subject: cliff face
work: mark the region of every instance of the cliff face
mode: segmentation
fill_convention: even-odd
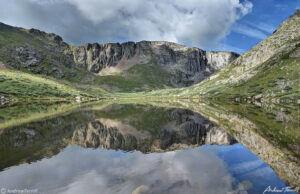
[[[96,43],[92,44],[86,44],[82,46],[71,46],[64,42],[61,37],[52,33],[48,33],[35,29],[26,29],[14,27],[0,23],[0,68],[13,68],[19,70],[36,74],[48,75],[57,79],[65,79],[75,83],[84,87],[91,85],[112,91],[125,92],[144,91],[158,89],[189,86],[199,82],[228,65],[239,55],[231,52],[213,52],[185,46],[170,42],[156,41],[127,42],[122,44],[116,43],[100,44]]]
[[[112,67],[120,71],[126,70],[137,64],[145,64],[145,65],[151,61],[156,63],[165,70],[173,75],[171,82],[177,86],[185,86],[197,83],[226,66],[239,56],[238,54],[231,52],[217,52],[205,51],[197,48],[180,45],[175,43],[159,41],[142,41],[137,43],[129,42],[121,44],[117,43],[101,44],[93,43],[95,44],[88,44],[78,47],[71,47],[75,63],[81,68],[94,73],[100,73]]]

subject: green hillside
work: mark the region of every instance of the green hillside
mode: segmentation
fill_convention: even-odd
[[[87,71],[74,62],[72,50],[59,36],[33,29],[29,30],[13,27],[0,23],[0,94],[7,97],[11,96],[20,97],[41,98],[56,97],[63,98],[80,96],[93,97],[104,97],[108,96],[123,97],[162,97],[201,98],[207,97],[212,98],[269,98],[298,100],[300,96],[300,14],[298,10],[294,15],[283,22],[273,34],[239,57],[230,64],[200,83],[189,87],[173,89],[165,89],[175,87],[171,81],[174,72],[168,71],[158,64],[157,60],[153,58],[144,64],[135,64],[126,70],[106,75],[100,75]],[[110,95],[107,91],[114,93]]]
[[[231,98],[247,98],[251,97],[256,98],[269,98],[292,99],[296,100],[300,98],[300,24],[300,13],[298,10],[295,14],[281,24],[279,28],[269,37],[238,58],[219,72],[200,83],[190,87],[178,89],[174,89],[155,91],[150,93],[142,94],[140,95],[151,96],[167,96],[190,97]]]
[[[127,70],[114,74],[101,76],[85,70],[78,65],[74,63],[72,54],[69,45],[64,42],[60,37],[54,34],[50,34],[34,29],[29,30],[15,27],[0,23],[0,72],[3,69],[16,70],[27,73],[32,74],[32,76],[39,75],[46,76],[50,79],[53,78],[62,83],[66,81],[70,85],[84,91],[88,89],[92,94],[98,94],[103,89],[114,92],[127,92],[146,91],[174,87],[170,81],[171,74],[158,65],[154,59],[145,64],[136,64]],[[8,92],[14,89],[15,85],[9,85],[7,81],[6,84],[0,83],[4,87],[10,87],[2,91],[4,94],[19,95],[18,91],[11,93]],[[65,94],[48,94],[46,90],[45,96],[54,95],[59,97],[66,96]],[[37,96],[44,95],[36,90]],[[26,96],[31,93],[24,92]],[[33,87],[27,89],[32,91]],[[38,90],[42,88],[35,88]]]
[[[35,98],[74,98],[78,96],[85,97],[104,97],[104,96],[108,97],[110,94],[104,90],[99,88],[76,88],[70,83],[66,81],[63,82],[50,77],[35,75],[18,71],[10,70],[0,70],[0,95],[4,97],[12,97]]]
[[[83,80],[80,84],[89,85],[93,85],[104,89],[111,92],[126,92],[130,93],[144,91],[148,91],[158,89],[170,88],[174,87],[170,81],[172,75],[168,72],[159,66],[155,60],[153,60],[146,64],[137,64],[127,70],[122,72],[109,75],[94,76],[92,80],[87,80],[81,79],[80,75],[71,78],[74,83],[77,80]]]

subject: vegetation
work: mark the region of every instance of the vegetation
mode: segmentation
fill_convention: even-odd
[[[50,77],[34,75],[27,73],[17,71],[9,70],[0,70],[0,95],[8,97],[12,96],[15,97],[20,97],[27,98],[25,97],[34,98],[74,98],[78,96],[85,97],[100,97],[107,96],[110,94],[105,91],[99,88],[95,89],[87,88],[88,89],[74,87],[73,85],[67,82],[61,82]]]
[[[131,97],[142,96],[146,97],[153,96],[163,97],[172,96],[180,98],[223,98],[225,99],[254,97],[258,95],[262,95],[262,97],[272,99],[271,98],[296,100],[300,98],[300,58],[298,57],[290,57],[290,54],[295,51],[300,49],[300,43],[295,48],[287,52],[281,53],[278,58],[278,54],[277,54],[265,62],[256,66],[246,73],[253,72],[255,75],[245,81],[240,81],[237,83],[229,83],[228,78],[236,76],[239,76],[243,74],[232,70],[238,66],[234,63],[218,73],[216,78],[208,79],[201,83],[189,87],[177,89],[169,89],[146,92],[139,93]]]
[[[291,58],[287,57],[276,61],[267,62],[259,66],[255,71],[259,72],[250,79],[245,82],[227,88],[224,90],[218,92],[220,93],[215,92],[215,97],[228,98],[234,98],[246,96],[255,96],[261,94],[266,98],[270,98],[274,97],[284,99],[300,99],[300,78],[300,58]]]
[[[113,75],[104,75],[95,77],[91,84],[96,85],[111,91],[120,92],[126,92],[130,93],[144,91],[150,91],[156,89],[161,89],[169,87],[173,87],[170,81],[171,77],[171,74],[158,65],[156,61],[153,60],[146,64],[137,64],[132,67],[124,72]]]
[[[300,49],[299,36],[296,31],[299,23],[298,12],[282,24],[275,33],[242,56],[249,60],[258,53],[263,46],[271,44],[269,49],[277,52],[267,60],[259,64],[250,65],[244,70],[247,65],[233,63],[226,67],[216,74],[198,84],[184,88],[168,89],[175,86],[170,82],[173,75],[164,69],[153,59],[147,64],[136,64],[127,70],[111,75],[97,75],[79,68],[75,65],[68,45],[59,37],[53,34],[49,34],[36,30],[27,30],[10,26],[0,23],[0,69],[6,69],[0,71],[0,94],[5,97],[48,98],[54,97],[58,98],[91,97],[140,98],[214,98],[222,99],[243,98],[269,98],[297,100],[300,98],[300,56],[291,56],[292,53]],[[180,72],[174,73],[180,77]],[[285,36],[286,33],[294,37]],[[110,90],[112,93],[105,92]]]
[[[2,76],[4,81],[0,85],[7,88],[4,90],[0,90],[4,95],[18,96],[22,94],[29,97],[41,96],[46,98],[51,96],[62,97],[76,96],[80,95],[85,96],[97,96],[101,97],[107,93],[102,88],[116,92],[129,92],[150,91],[156,89],[160,89],[172,87],[170,79],[172,75],[158,65],[156,61],[152,60],[147,64],[137,64],[124,72],[113,75],[97,75],[76,67],[69,52],[68,45],[61,41],[59,37],[53,34],[49,34],[36,30],[29,30],[13,27],[0,23],[0,63],[5,64],[6,71],[0,69],[2,75],[8,73],[7,79]],[[9,80],[15,70],[19,70],[15,74],[20,74],[27,73],[27,78],[32,75],[30,88],[25,81],[25,89],[21,83],[23,80],[13,78]],[[34,84],[33,81],[40,81],[34,78],[35,76],[50,80],[47,86],[42,86],[38,83]],[[60,89],[64,84],[64,91],[59,90],[55,92],[55,84]],[[28,64],[27,63],[30,58],[33,60]],[[45,94],[41,91],[45,89]]]

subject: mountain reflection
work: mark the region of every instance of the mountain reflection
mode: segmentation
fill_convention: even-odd
[[[114,104],[99,110],[82,110],[50,119],[26,124],[16,127],[9,128],[4,130],[0,137],[0,144],[1,164],[1,169],[23,162],[30,162],[57,154],[60,150],[68,145],[79,145],[83,147],[100,148],[129,151],[138,150],[145,153],[152,152],[161,152],[199,146],[205,144],[230,145],[237,141],[225,131],[197,113],[189,110],[172,108],[161,108],[148,105],[122,105]]]
[[[182,109],[159,108],[150,106],[132,105],[118,105],[114,104],[97,113],[103,115],[102,118],[96,119],[83,127],[74,131],[72,139],[72,144],[80,145],[86,147],[128,150],[139,150],[143,152],[160,152],[170,150],[182,149],[187,147],[207,144],[230,145],[236,141],[225,131],[200,115],[191,111]],[[133,114],[123,114],[129,110]]]

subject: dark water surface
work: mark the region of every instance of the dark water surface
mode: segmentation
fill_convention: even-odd
[[[202,193],[206,194],[225,193],[262,193],[268,188],[280,190],[285,187],[285,193],[296,193],[286,189],[289,185],[297,192],[300,179],[299,153],[299,106],[295,105],[229,104],[205,104],[198,102],[160,102],[132,104],[123,102],[115,103],[103,102],[96,104],[87,105],[65,104],[32,104],[8,106],[0,108],[0,185],[1,191],[32,189],[36,193]]]

